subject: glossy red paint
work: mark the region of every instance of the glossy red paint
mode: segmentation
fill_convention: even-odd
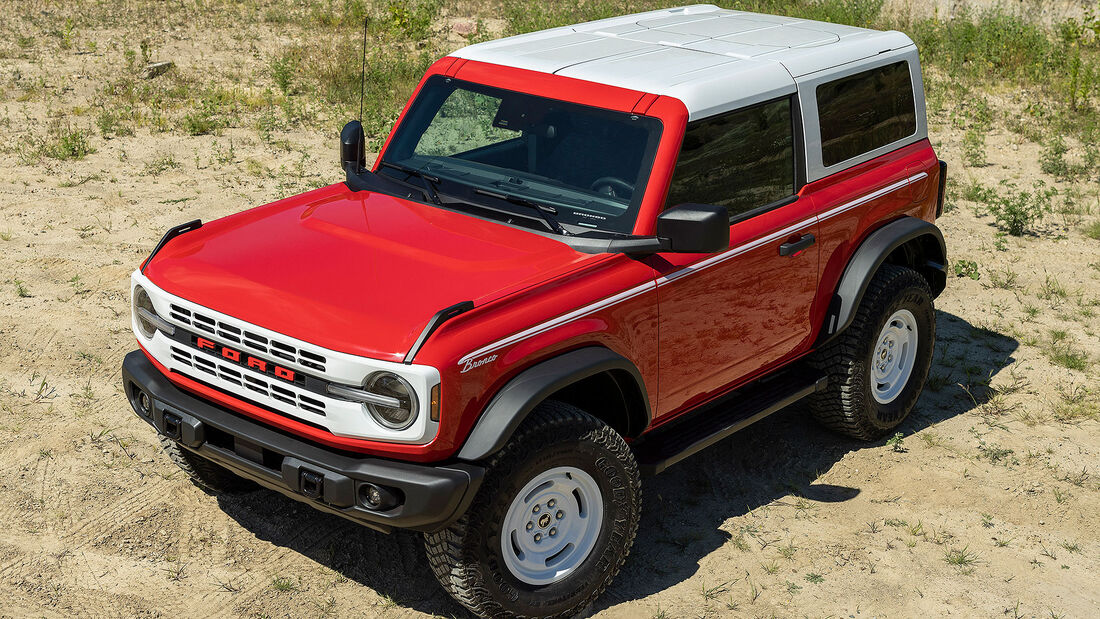
[[[145,274],[168,292],[266,328],[334,350],[391,361],[401,361],[432,315],[443,308],[469,299],[480,305],[574,270],[597,256],[580,254],[556,240],[486,220],[377,193],[353,192],[341,183],[212,222],[169,243],[147,266]]]
[[[804,186],[803,195],[813,196],[821,219],[819,240],[821,263],[819,290],[823,290],[814,306],[812,318],[815,339],[822,326],[832,296],[824,293],[834,291],[853,252],[874,230],[904,215],[909,215],[934,222],[936,192],[930,188],[938,187],[939,162],[929,142],[924,140]],[[828,218],[829,211],[875,191],[906,180],[922,172],[928,176],[916,182],[914,187],[907,186],[870,202]]]
[[[730,250],[717,255],[662,254],[651,260],[660,270],[658,297],[660,308],[661,355],[659,415],[673,414],[711,399],[745,376],[807,348],[811,334],[810,311],[817,291],[818,247],[816,243],[797,256],[780,256],[780,245],[808,234],[818,234],[812,197],[800,197],[796,202],[735,224],[730,227]]]

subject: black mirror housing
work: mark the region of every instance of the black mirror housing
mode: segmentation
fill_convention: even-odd
[[[678,205],[668,209],[657,218],[656,231],[657,237],[668,242],[670,251],[680,253],[712,253],[729,249],[729,218],[727,210],[724,206],[688,203]]]
[[[348,172],[356,172],[365,167],[365,134],[360,121],[354,120],[347,123],[341,131],[340,158],[342,168]]]

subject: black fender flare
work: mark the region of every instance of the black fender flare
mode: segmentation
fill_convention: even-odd
[[[489,402],[457,455],[460,460],[471,461],[482,460],[502,448],[531,411],[554,392],[586,378],[611,370],[625,371],[635,380],[643,399],[646,415],[646,428],[651,420],[651,411],[642,375],[636,366],[628,359],[602,346],[591,346],[573,350],[540,362],[520,372],[502,387]]]
[[[899,248],[913,241],[918,241],[915,268],[928,279],[934,296],[938,295],[946,287],[946,248],[942,233],[934,224],[911,216],[907,216],[883,226],[868,236],[853,254],[841,277],[824,322],[817,346],[822,345],[846,329],[853,321],[855,313],[872,278],[880,266]]]

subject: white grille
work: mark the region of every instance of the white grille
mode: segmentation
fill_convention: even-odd
[[[326,407],[324,402],[289,385],[280,384],[257,376],[254,372],[224,363],[212,356],[197,352],[193,353],[177,346],[171,346],[172,358],[179,363],[249,390],[254,393],[244,394],[253,399],[264,398],[295,406],[307,412],[324,416]],[[195,373],[194,378],[203,379]]]
[[[437,433],[439,424],[423,411],[409,428],[395,432],[378,424],[360,403],[320,394],[223,360],[218,356],[189,347],[158,332],[151,338],[143,336],[132,319],[135,335],[149,354],[168,369],[201,381],[215,388],[281,413],[323,427],[335,435],[400,443],[422,444],[431,441]],[[440,380],[438,369],[431,366],[384,361],[324,348],[221,313],[164,291],[136,270],[132,276],[132,286],[142,285],[148,293],[157,313],[174,325],[220,344],[245,351],[283,366],[340,385],[361,386],[371,374],[380,371],[396,372],[411,383],[420,402],[429,402],[431,390]]]
[[[170,315],[172,319],[190,327],[196,332],[202,331],[236,344],[245,349],[253,352],[283,359],[323,373],[326,369],[324,356],[296,347],[276,339],[270,339],[224,320],[218,320],[197,311],[193,311],[176,304],[170,304]]]

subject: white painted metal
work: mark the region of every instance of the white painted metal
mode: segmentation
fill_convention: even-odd
[[[879,54],[871,58],[810,73],[797,79],[799,101],[803,120],[803,129],[806,152],[806,168],[808,181],[817,180],[892,151],[904,145],[920,140],[927,136],[926,110],[922,76],[916,47],[911,44],[904,48],[887,53]],[[822,159],[821,139],[816,92],[819,85],[856,73],[899,62],[906,61],[909,67],[914,96],[916,119],[916,130],[912,135],[842,162],[826,167]]]
[[[360,387],[371,374],[380,371],[389,371],[398,374],[411,384],[421,405],[417,419],[407,429],[396,431],[384,427],[375,420],[361,403],[319,394],[299,388],[289,383],[283,384],[257,373],[254,378],[281,388],[285,399],[273,397],[269,388],[266,393],[241,386],[226,369],[247,375],[255,372],[195,349],[182,346],[159,331],[151,338],[145,337],[138,328],[136,319],[132,318],[132,327],[137,338],[146,351],[168,369],[202,381],[227,392],[258,403],[292,417],[324,427],[337,436],[417,444],[428,443],[438,433],[438,422],[431,421],[424,404],[430,401],[430,390],[441,381],[438,369],[427,365],[394,363],[343,353],[311,344],[229,316],[168,293],[154,284],[137,270],[131,275],[131,299],[134,287],[140,284],[147,292],[159,316],[176,327],[193,331],[193,327],[173,319],[169,306],[173,304],[211,317],[219,321],[324,357],[326,361],[323,373],[297,363],[252,352],[236,343],[206,332],[197,332],[205,338],[294,370],[307,373],[336,383]],[[203,365],[216,371],[217,375],[195,370],[194,364],[189,365],[180,360],[188,358],[172,352],[173,347],[192,357],[200,356],[207,361]],[[302,396],[324,402],[325,415],[319,415],[301,407]]]
[[[676,98],[683,102],[693,120],[794,92],[796,78],[913,47],[910,38],[899,32],[886,32],[795,18],[721,9],[710,4],[647,12],[537,32],[469,46],[454,52],[452,56],[568,76]]]
[[[566,578],[582,564],[594,548],[602,527],[603,509],[602,494],[595,480],[583,470],[573,467],[556,467],[536,476],[514,497],[503,521],[500,539],[503,560],[510,573],[522,582],[532,585],[548,585]]]
[[[881,404],[888,404],[898,397],[908,382],[915,364],[916,351],[918,343],[918,328],[915,317],[909,310],[901,309],[890,316],[879,335],[877,344],[871,359],[871,391],[875,400]]]

